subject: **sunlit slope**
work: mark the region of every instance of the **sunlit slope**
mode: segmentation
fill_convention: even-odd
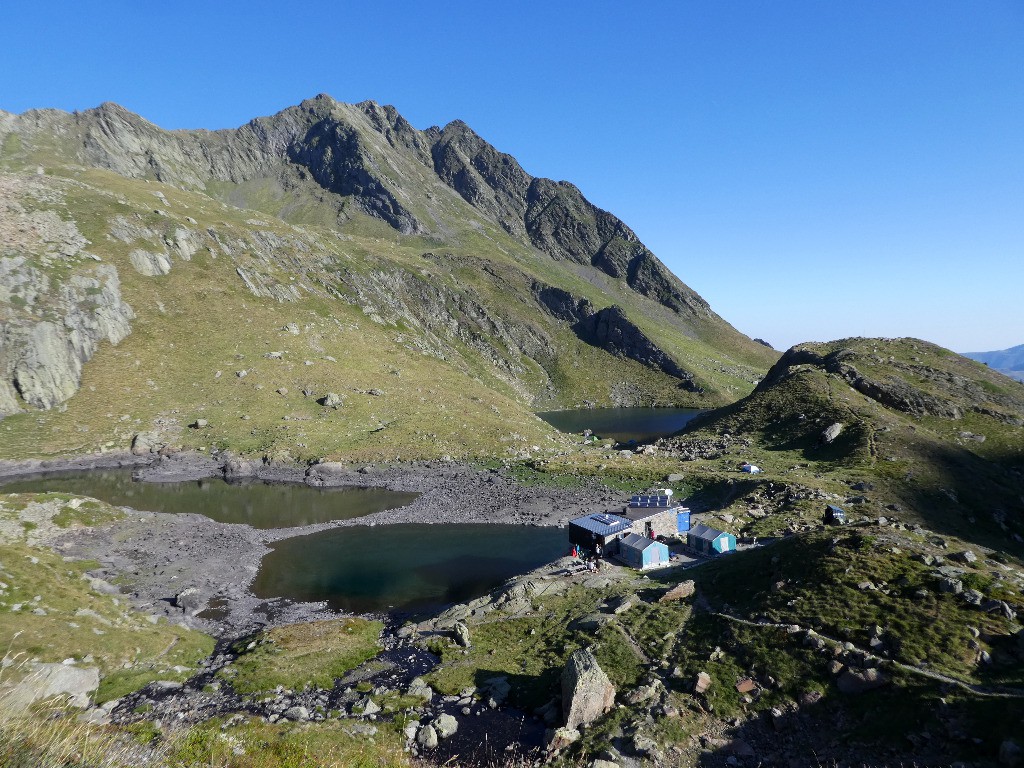
[[[626,268],[546,253],[498,212],[478,208],[427,165],[423,152],[370,125],[377,106],[313,102],[261,120],[288,127],[305,108],[308,132],[326,124],[348,135],[362,187],[335,183],[322,175],[324,157],[284,160],[256,141],[260,120],[236,132],[165,132],[112,105],[75,115],[50,111],[0,116],[0,163],[6,213],[0,235],[1,411],[4,455],[20,456],[123,447],[137,431],[153,431],[176,444],[305,457],[331,455],[365,458],[514,454],[558,439],[531,411],[585,405],[721,405],[748,393],[777,355],[733,330],[651,256],[620,221],[588,204],[571,185],[555,185],[578,219],[530,220],[546,237],[581,231],[580,254],[609,226],[634,249]],[[395,220],[381,206],[385,189],[411,218]],[[441,134],[432,129],[410,134],[412,144]],[[343,401],[336,409],[318,402],[331,392]],[[622,251],[609,240],[597,260]],[[197,418],[209,426],[189,430]]]

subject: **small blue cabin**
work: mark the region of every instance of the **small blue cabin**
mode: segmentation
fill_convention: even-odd
[[[614,552],[619,538],[629,532],[632,522],[626,518],[611,514],[599,513],[584,516],[570,520],[568,527],[569,542],[590,549],[600,547],[603,553],[610,554]]]
[[[670,553],[668,547],[663,543],[650,538],[631,533],[622,538],[619,542],[619,549],[617,557],[628,566],[638,569],[644,569],[668,563],[670,559]]]
[[[694,527],[687,533],[687,545],[697,552],[710,555],[736,551],[736,539],[734,535],[702,524]]]
[[[827,524],[844,525],[847,521],[847,516],[845,511],[837,506],[833,505],[826,505],[824,516],[824,522]]]

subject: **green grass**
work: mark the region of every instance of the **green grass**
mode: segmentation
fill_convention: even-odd
[[[403,744],[397,725],[378,723],[378,734],[371,739],[348,734],[345,723],[336,721],[321,723],[312,728],[289,724],[269,724],[252,721],[223,730],[215,720],[168,739],[169,767],[191,768],[195,766],[208,766],[214,768],[403,768],[411,764],[402,750]]]
[[[235,662],[221,670],[220,674],[238,693],[255,693],[283,686],[289,689],[300,689],[308,687],[331,688],[335,680],[374,656],[381,650],[377,640],[384,625],[380,622],[354,618],[346,618],[274,627],[258,636],[254,641],[241,641],[236,649],[242,653]],[[247,649],[251,642],[257,643],[253,649]]]
[[[101,678],[96,700],[101,702],[120,697],[158,679],[184,681],[200,660],[213,650],[213,639],[206,635],[159,619],[156,623],[130,608],[125,599],[93,589],[84,574],[99,564],[89,561],[67,561],[44,546],[35,546],[24,540],[54,526],[105,524],[120,518],[119,510],[88,499],[75,508],[78,499],[67,494],[22,494],[0,497],[0,521],[10,521],[33,515],[40,525],[0,539],[0,581],[7,585],[0,593],[0,635],[6,644],[3,651],[17,664],[5,673],[10,682],[26,673],[30,660],[52,663],[74,657],[81,665],[99,667]]]

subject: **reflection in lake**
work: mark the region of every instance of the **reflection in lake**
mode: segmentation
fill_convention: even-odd
[[[557,528],[480,524],[454,524],[446,525],[400,524],[340,528],[274,542],[272,552],[265,556],[252,589],[259,598],[282,597],[300,601],[326,601],[336,609],[360,613],[376,611],[426,611],[481,596],[513,576],[524,573],[568,553],[566,530]]]
[[[0,486],[0,492],[63,492],[89,496],[117,506],[127,506],[135,509],[169,513],[197,513],[223,523],[243,523],[261,529],[294,527],[358,517],[407,505],[417,498],[418,494],[371,488],[316,488],[300,484],[273,484],[256,481],[243,484],[229,484],[220,478],[168,483],[133,482],[131,468],[62,473],[11,481]]]
[[[680,408],[595,408],[545,412],[536,414],[560,431],[570,433],[580,433],[588,429],[601,438],[609,438],[623,443],[631,441],[644,442],[671,435],[679,431],[697,415],[704,412],[700,409]]]

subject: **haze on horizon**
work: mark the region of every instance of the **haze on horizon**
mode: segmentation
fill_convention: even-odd
[[[0,109],[17,113],[42,106],[78,111],[112,100],[165,128],[234,127],[323,92],[348,103],[368,99],[392,104],[418,129],[460,118],[498,149],[515,156],[530,174],[572,181],[592,201],[623,219],[672,270],[737,328],[782,350],[801,341],[860,336],[918,336],[959,351],[999,350],[1024,343],[1024,309],[1015,268],[1024,264],[1024,6],[1009,0],[988,3],[724,4],[647,3],[640,10],[612,1],[588,4],[587,12],[532,1],[509,6],[457,2],[440,9],[406,2],[382,6],[315,0],[298,17],[266,2],[143,6],[123,0],[95,6],[12,1],[4,10],[10,34],[0,50]]]

